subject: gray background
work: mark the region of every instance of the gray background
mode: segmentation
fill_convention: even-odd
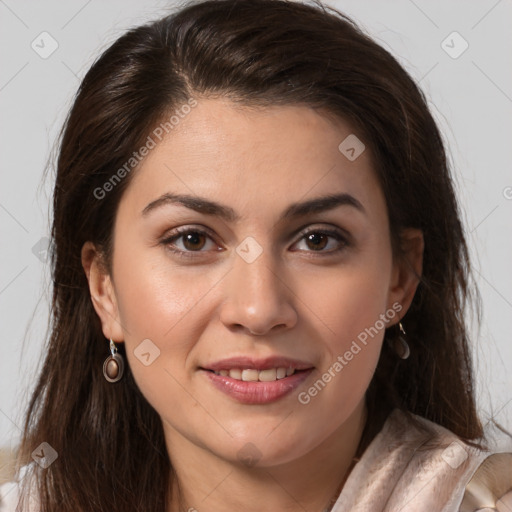
[[[448,143],[475,268],[475,273],[483,298],[483,319],[480,332],[473,328],[479,404],[485,420],[492,414],[508,428],[512,430],[512,342],[512,275],[510,268],[512,250],[512,174],[510,169],[512,138],[512,67],[510,62],[512,42],[512,4],[510,0],[454,1],[398,0],[330,1],[352,17],[402,63],[421,84]],[[52,178],[42,181],[42,172],[79,82],[95,57],[129,27],[159,16],[176,4],[162,1],[124,1],[74,0],[65,2],[0,0],[0,153],[1,163],[0,218],[1,239],[0,256],[0,446],[13,446],[18,443],[29,392],[41,363],[47,325],[49,273],[44,250],[49,227],[48,216]],[[59,47],[43,59],[40,54],[51,50],[53,44]]]

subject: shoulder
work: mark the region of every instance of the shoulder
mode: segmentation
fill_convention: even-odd
[[[28,490],[30,497],[28,501],[28,508],[24,508],[23,511],[34,512],[38,512],[39,509],[37,500],[34,497],[31,487],[29,465],[21,467],[17,481],[8,482],[0,485],[0,512],[16,512],[16,507],[17,507],[22,493],[24,493]]]
[[[410,494],[412,502],[419,495],[422,502],[430,502],[436,510],[466,512],[488,507],[499,511],[500,503],[512,498],[512,451],[505,453],[493,453],[493,450],[482,449],[464,442],[456,434],[437,424],[418,416],[412,416],[413,422],[401,413],[395,411],[391,420],[391,430],[408,428],[410,433],[407,437],[411,442],[411,458],[405,469],[402,477],[403,485],[411,490]]]
[[[334,512],[365,512],[369,510],[381,512],[394,512],[400,510],[419,512],[472,512],[482,507],[462,508],[467,502],[471,507],[474,502],[468,502],[470,494],[481,497],[482,488],[488,488],[492,479],[483,476],[502,474],[503,478],[494,486],[493,503],[498,503],[510,489],[510,465],[505,458],[510,459],[510,454],[494,457],[492,452],[466,443],[453,433],[441,426],[421,417],[394,410],[389,416],[382,428],[367,448],[349,476],[335,508]],[[491,510],[501,510],[492,504]]]

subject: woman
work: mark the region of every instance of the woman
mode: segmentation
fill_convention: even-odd
[[[397,61],[336,10],[277,0],[221,0],[194,3],[159,21],[128,31],[101,56],[84,78],[62,133],[53,206],[53,320],[47,356],[29,407],[18,461],[20,483],[4,487],[6,510],[14,510],[19,495],[39,511],[223,511],[227,510],[450,511],[492,506],[504,511],[510,500],[510,455],[487,452],[475,405],[464,309],[470,297],[468,253],[441,137],[420,90]],[[492,476],[492,483],[483,480],[483,471]]]

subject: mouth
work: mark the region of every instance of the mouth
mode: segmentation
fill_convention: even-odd
[[[311,364],[285,358],[273,358],[262,360],[256,360],[245,357],[241,358],[234,358],[210,364],[199,368],[213,386],[236,401],[245,404],[264,404],[274,402],[282,398],[298,387],[312,372],[315,368]]]

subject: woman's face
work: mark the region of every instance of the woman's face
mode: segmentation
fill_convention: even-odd
[[[364,396],[378,360],[385,329],[404,316],[417,284],[393,259],[385,201],[371,162],[369,151],[354,143],[352,126],[341,121],[335,124],[306,106],[272,107],[256,111],[235,106],[226,100],[200,99],[196,107],[145,157],[121,199],[115,223],[112,274],[92,291],[106,336],[125,343],[128,362],[141,392],[162,418],[170,454],[185,447],[226,460],[257,459],[261,467],[295,461],[337,434],[356,412],[361,413]],[[171,196],[186,196],[186,201],[173,200]]]

